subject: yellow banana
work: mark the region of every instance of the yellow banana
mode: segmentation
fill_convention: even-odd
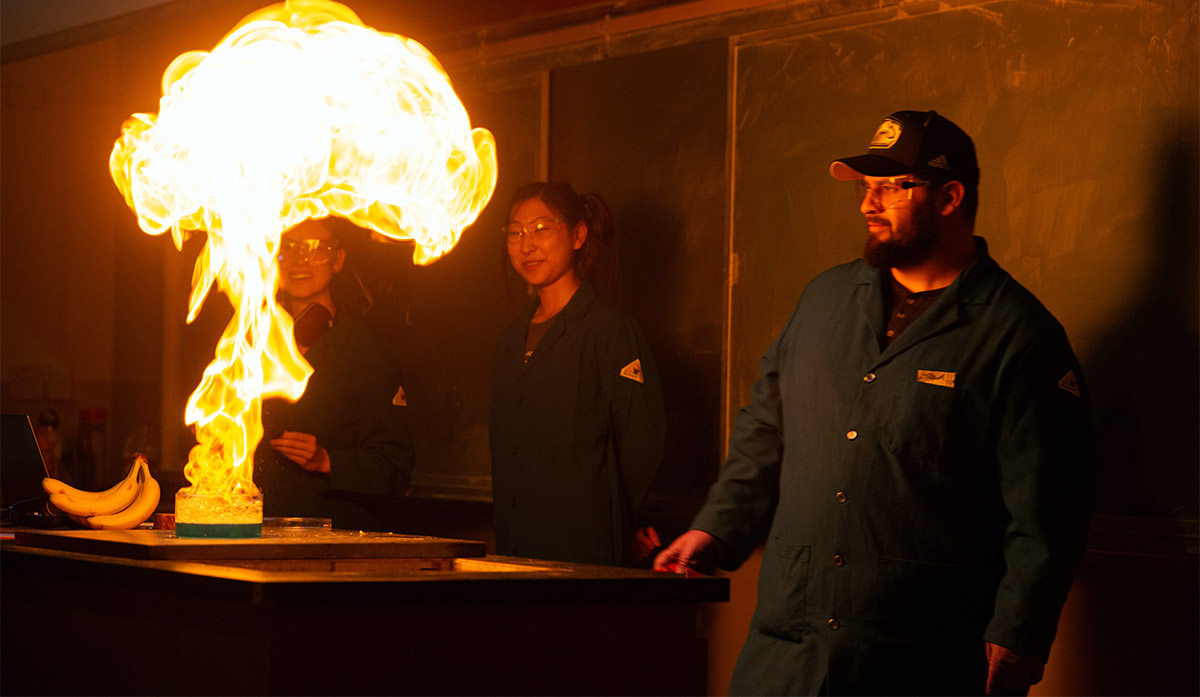
[[[160,485],[150,474],[148,466],[143,463],[144,477],[138,490],[137,496],[127,508],[115,513],[104,515],[96,515],[86,518],[86,523],[90,528],[110,530],[121,530],[134,528],[149,518],[154,513],[160,498]]]
[[[148,467],[143,459],[139,457],[126,477],[114,487],[104,492],[88,492],[70,487],[60,481],[47,478],[43,480],[43,487],[50,495],[50,502],[65,513],[85,517],[115,513],[128,507],[137,497],[139,489],[139,474],[145,467],[148,477]],[[47,485],[47,481],[57,482],[57,485]]]
[[[45,492],[52,495],[57,493],[66,494],[76,497],[105,497],[114,493],[130,480],[136,481],[138,477],[138,468],[135,461],[135,466],[131,468],[124,478],[110,489],[99,492],[86,491],[71,486],[55,478],[48,477],[44,478],[42,484]],[[137,461],[144,460],[140,454]]]

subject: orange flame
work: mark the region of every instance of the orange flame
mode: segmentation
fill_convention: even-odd
[[[188,401],[184,422],[195,427],[197,442],[185,470],[191,493],[211,495],[254,493],[252,455],[262,437],[261,406],[263,397],[300,398],[312,370],[292,341],[292,319],[273,300],[278,274],[274,258],[283,232],[306,219],[338,215],[390,238],[415,241],[414,262],[427,265],[451,249],[490,199],[496,182],[495,143],[490,131],[472,127],[437,59],[415,40],[370,29],[346,6],[325,0],[290,0],[250,14],[210,52],[188,52],[175,59],[165,72],[159,114],[135,114],[128,119],[110,157],[110,172],[145,232],[155,235],[170,231],[177,250],[193,231],[208,232],[207,242],[195,265],[187,322],[194,320],[214,285],[230,299],[235,310],[200,384]]]

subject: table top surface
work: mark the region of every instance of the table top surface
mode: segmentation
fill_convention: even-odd
[[[12,540],[0,544],[5,559],[0,572],[78,576],[81,582],[104,582],[155,588],[178,587],[204,593],[206,589],[254,603],[267,599],[295,602],[316,601],[332,592],[355,595],[367,601],[404,602],[427,600],[508,600],[524,598],[536,602],[589,599],[595,601],[695,603],[727,601],[729,597],[728,576],[681,575],[647,570],[487,555],[483,542],[324,529],[265,533],[263,538],[251,540],[202,540],[178,538],[166,530],[96,531],[16,529]]]
[[[23,546],[137,559],[158,560],[178,560],[334,558],[481,557],[486,554],[486,544],[477,541],[375,532],[354,531],[317,527],[285,527],[263,526],[261,537],[228,539],[179,537],[173,530],[138,529],[126,530],[55,530],[15,529],[14,543]]]

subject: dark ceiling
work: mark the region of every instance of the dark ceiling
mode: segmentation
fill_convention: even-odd
[[[472,0],[348,0],[343,2],[373,27],[371,17],[403,17],[403,27],[379,26],[375,28],[416,37],[432,49],[451,50],[519,36],[685,2],[679,0]],[[169,17],[223,13],[237,18],[272,3],[259,0],[0,0],[0,41],[4,63],[101,39]]]

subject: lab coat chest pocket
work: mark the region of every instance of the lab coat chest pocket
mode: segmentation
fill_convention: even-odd
[[[796,642],[802,641],[804,633],[804,621],[810,553],[810,546],[785,543],[776,538],[766,547],[760,572],[758,592],[758,603],[755,613],[755,620],[760,632],[768,636]]]
[[[962,436],[962,430],[966,428],[962,385],[953,372],[945,371],[916,371],[903,385],[896,397],[883,411],[880,419],[885,425],[881,432],[884,445],[901,464],[917,470],[936,470],[945,459],[948,443]]]

